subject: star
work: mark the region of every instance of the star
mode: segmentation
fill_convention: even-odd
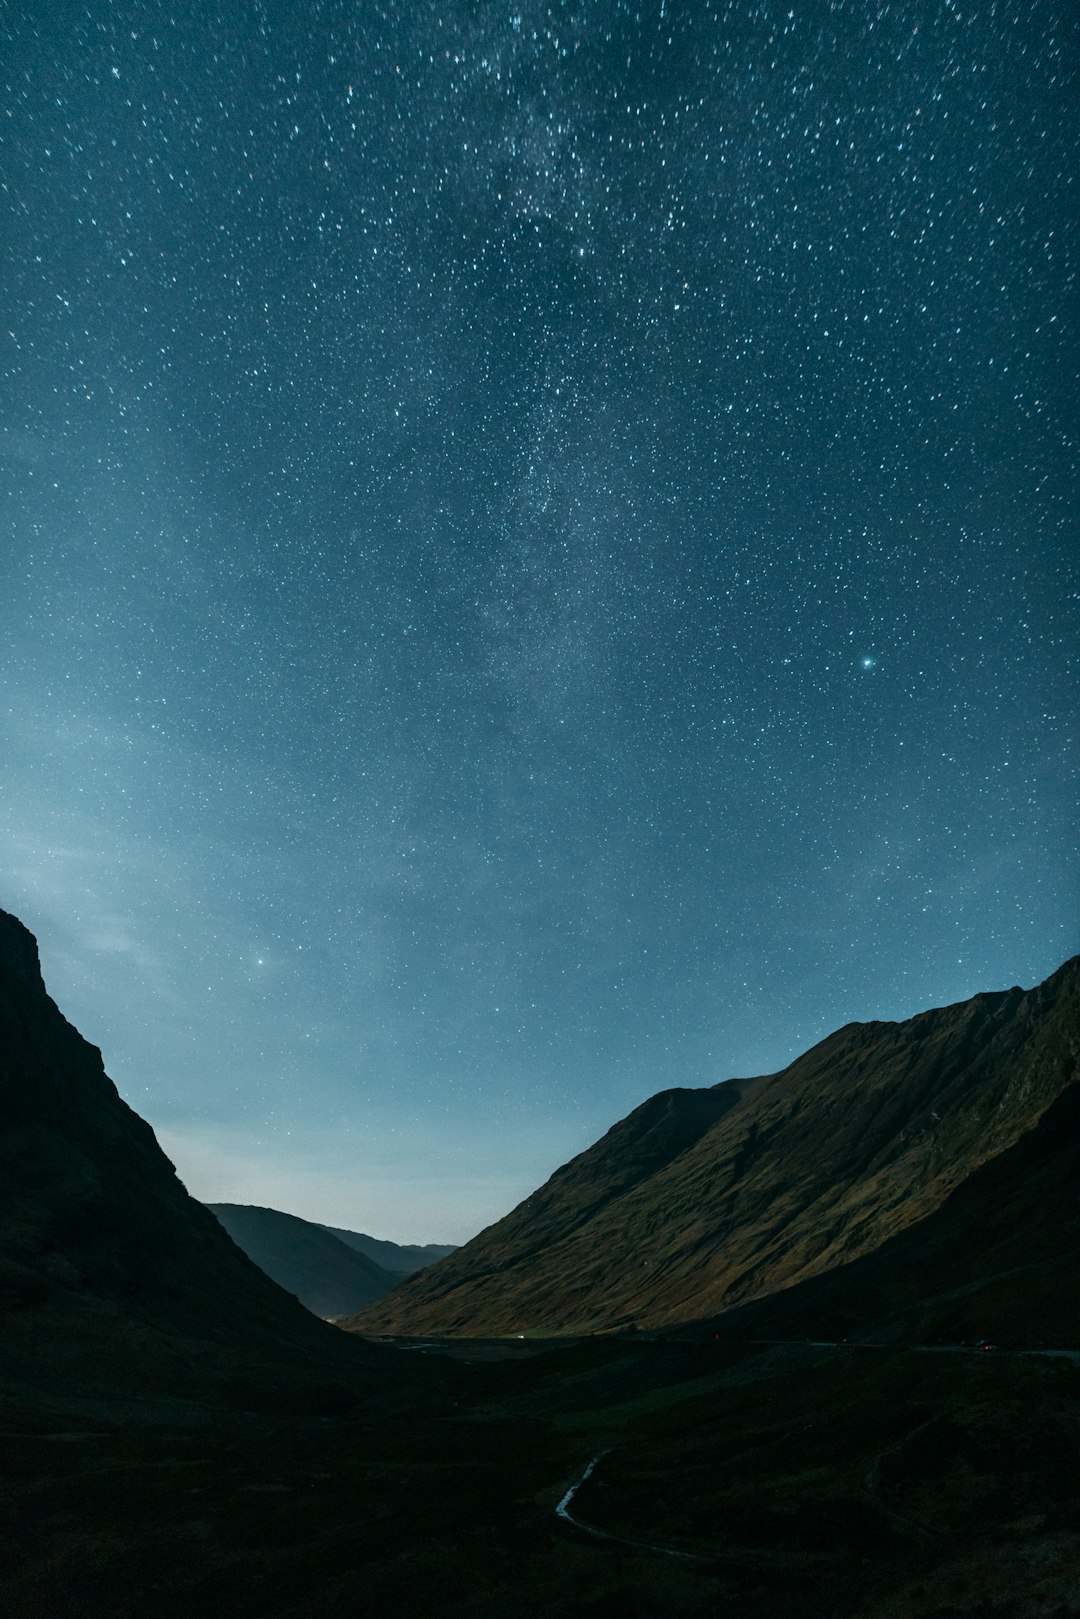
[[[1070,478],[1067,190],[1073,164],[1055,7],[938,5],[797,7],[465,1],[349,7],[201,8],[197,49],[159,48],[139,20],[170,8],[117,0],[106,32],[82,6],[58,35],[18,6],[0,246],[18,289],[0,352],[0,447],[11,541],[0,554],[5,699],[0,706],[2,896],[71,975],[49,986],[77,1023],[112,1029],[106,1063],[154,1125],[180,1117],[228,1142],[265,1103],[309,1118],[312,1212],[341,1154],[340,1226],[370,1221],[402,1240],[465,1239],[651,1093],[777,1068],[851,1018],[901,1017],[1003,983],[1039,983],[1075,946],[1075,782],[1044,765],[1067,747],[1077,586],[1062,514]],[[390,1142],[380,1210],[362,1213],[358,1138]],[[431,1226],[412,1189],[460,1150],[477,1172],[431,1192]],[[284,1195],[269,1147],[250,1148],[267,1166],[262,1202]]]

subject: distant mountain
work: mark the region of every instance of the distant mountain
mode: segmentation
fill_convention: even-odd
[[[324,1318],[350,1314],[379,1299],[402,1281],[402,1272],[388,1272],[356,1246],[351,1246],[325,1227],[273,1209],[225,1203],[207,1205],[233,1240],[264,1273],[297,1298],[307,1309]]]
[[[44,989],[35,939],[16,918],[0,910],[0,1341],[0,1376],[30,1385],[45,1377],[56,1386],[122,1385],[127,1393],[153,1388],[175,1392],[229,1388],[243,1398],[271,1390],[279,1407],[299,1381],[305,1388],[326,1369],[362,1371],[365,1361],[344,1349],[345,1336],[317,1321],[248,1260],[206,1208],[189,1196],[146,1123],[123,1102],[104,1070],[100,1053],[66,1021]]]
[[[344,1243],[369,1257],[386,1270],[399,1273],[410,1274],[426,1267],[456,1251],[457,1245],[433,1244],[421,1245],[401,1245],[388,1240],[378,1239],[345,1229],[325,1226],[322,1228]],[[395,1276],[395,1283],[401,1277]]]
[[[498,1223],[349,1323],[364,1331],[476,1336],[538,1332],[584,1333],[633,1326],[657,1328],[708,1317],[760,1300],[744,1319],[781,1325],[801,1286],[804,1324],[836,1318],[853,1285],[862,1288],[859,1322],[903,1316],[897,1291],[916,1265],[936,1269],[937,1285],[991,1299],[1010,1285],[992,1278],[1035,1259],[1049,1267],[1041,1283],[1029,1277],[1044,1335],[1072,1319],[1052,1267],[1064,1278],[1078,1248],[1077,1151],[1080,956],[1035,989],[990,993],[898,1023],[848,1024],[774,1076],[730,1081],[709,1090],[671,1090],[648,1100]]]

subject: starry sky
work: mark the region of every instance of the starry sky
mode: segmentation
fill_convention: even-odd
[[[1050,0],[392,0],[14,3],[1,18],[0,625],[0,901],[38,934],[48,986],[200,1197],[256,1202],[405,1241],[465,1240],[655,1090],[774,1070],[833,1028],[1041,979],[1077,948],[1076,196],[1077,12]]]

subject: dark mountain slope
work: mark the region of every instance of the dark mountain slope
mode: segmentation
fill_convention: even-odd
[[[981,1165],[1014,1147],[1076,1079],[1080,962],[1077,957],[1035,990],[990,993],[898,1023],[852,1024],[836,1032],[777,1075],[703,1091],[669,1091],[645,1104],[495,1226],[358,1318],[361,1330],[476,1335],[538,1331],[591,1331],[633,1323],[655,1326],[698,1318],[818,1276],[870,1253],[935,1212]],[[654,1121],[661,1122],[665,1147],[653,1154],[640,1148]]]
[[[733,1336],[852,1338],[868,1335],[890,1341],[964,1343],[985,1339],[1003,1345],[1080,1347],[1080,1083],[1072,1083],[1016,1144],[976,1169],[936,1211],[862,1258],[702,1324],[702,1330]]]
[[[365,1254],[385,1270],[394,1273],[399,1273],[395,1280],[399,1279],[401,1274],[409,1274],[426,1267],[456,1250],[456,1244],[401,1245],[388,1240],[378,1239],[346,1229],[323,1226],[326,1231],[360,1253]]]
[[[211,1213],[187,1194],[147,1124],[122,1101],[103,1067],[100,1053],[67,1022],[44,990],[34,938],[17,919],[0,910],[0,1329],[6,1353],[0,1370],[15,1378],[62,1377],[178,1391],[201,1389],[210,1381],[265,1382],[274,1367],[277,1381],[301,1368],[362,1367],[355,1354],[343,1354],[343,1335],[317,1321],[263,1275],[234,1244]]]
[[[322,1226],[274,1209],[225,1203],[207,1205],[233,1240],[266,1275],[298,1298],[307,1309],[324,1318],[352,1313],[382,1297],[402,1280],[401,1274],[389,1273],[364,1254],[339,1239]]]

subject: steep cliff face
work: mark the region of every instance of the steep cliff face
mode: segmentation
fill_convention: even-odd
[[[48,1366],[71,1375],[177,1387],[192,1381],[216,1351],[288,1361],[339,1357],[341,1335],[317,1321],[262,1274],[232,1242],[212,1214],[188,1195],[147,1124],[122,1101],[103,1067],[101,1054],[66,1021],[44,989],[35,939],[16,918],[0,911],[0,1303],[10,1371],[33,1376]]]
[[[537,1331],[594,1331],[632,1323],[652,1327],[701,1318],[832,1272],[873,1253],[935,1214],[981,1168],[1009,1153],[1077,1083],[1080,1021],[1080,957],[1035,989],[986,994],[897,1023],[852,1024],[838,1031],[775,1076],[725,1084],[707,1092],[673,1091],[651,1099],[495,1226],[355,1319],[360,1330],[475,1335]],[[660,1120],[663,1147],[650,1150]]]

